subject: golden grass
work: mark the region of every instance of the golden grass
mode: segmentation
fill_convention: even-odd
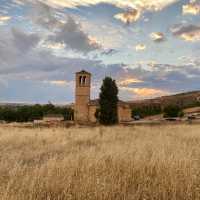
[[[156,126],[120,127],[72,128],[66,129],[62,128],[40,129],[10,128],[0,127],[0,199],[5,200],[102,200],[191,200],[200,200],[200,126],[178,125],[168,126]]]

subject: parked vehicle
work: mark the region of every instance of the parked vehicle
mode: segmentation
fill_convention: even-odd
[[[138,115],[135,115],[134,118],[134,120],[138,121],[142,118]]]
[[[165,118],[166,121],[177,121],[177,119],[175,118]]]

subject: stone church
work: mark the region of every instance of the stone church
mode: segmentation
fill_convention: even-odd
[[[75,76],[76,81],[75,94],[75,108],[74,106],[75,114],[74,112],[75,117],[75,121],[78,123],[93,123],[97,122],[95,115],[96,110],[99,108],[99,99],[93,100],[90,99],[91,83],[91,73],[83,70],[81,71],[76,73],[76,78]],[[119,122],[124,122],[131,121],[131,109],[128,103],[119,100],[118,105],[118,118]]]

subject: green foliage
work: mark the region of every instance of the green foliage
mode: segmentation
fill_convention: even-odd
[[[160,105],[149,105],[145,106],[135,107],[132,109],[132,118],[134,118],[134,116],[140,116],[142,118],[148,116],[150,116],[160,114],[162,113],[162,110]]]
[[[15,121],[16,121],[17,117],[17,111],[15,109],[7,108],[1,108],[0,111],[0,120],[3,120],[8,122]]]
[[[183,114],[182,110],[179,106],[175,105],[169,105],[165,107],[164,110],[164,117],[176,117],[183,116]]]
[[[186,106],[181,107],[185,109],[186,108],[188,108],[199,107],[200,105],[200,101],[195,101],[197,102],[192,102]]]
[[[184,112],[181,110],[178,115],[178,117],[184,117]]]
[[[99,102],[100,106],[99,117],[99,122],[102,124],[106,125],[110,125],[118,123],[117,107],[118,101],[118,89],[115,80],[109,77],[106,77],[103,81],[103,83],[101,87],[100,97]]]
[[[65,107],[55,107],[55,106],[51,104],[43,105],[36,104],[36,105],[27,106],[9,107],[4,107],[0,108],[0,120],[3,120],[7,122],[30,122],[36,120],[42,119],[44,115],[51,114],[61,114],[63,115],[65,120],[73,120],[74,116],[74,112],[73,109]]]

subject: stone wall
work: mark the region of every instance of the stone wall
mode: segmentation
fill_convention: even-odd
[[[119,122],[127,122],[132,120],[131,115],[131,110],[129,106],[127,105],[118,105],[118,116]],[[95,117],[96,108],[97,110],[98,106],[94,105],[89,105],[89,121],[92,123],[98,122],[97,121]]]
[[[131,110],[129,106],[130,105],[118,105],[118,118],[119,122],[127,122],[132,120],[131,115]]]
[[[97,121],[96,117],[95,116],[96,111],[98,107],[95,105],[90,105],[89,108],[89,121],[93,123],[96,123]]]

